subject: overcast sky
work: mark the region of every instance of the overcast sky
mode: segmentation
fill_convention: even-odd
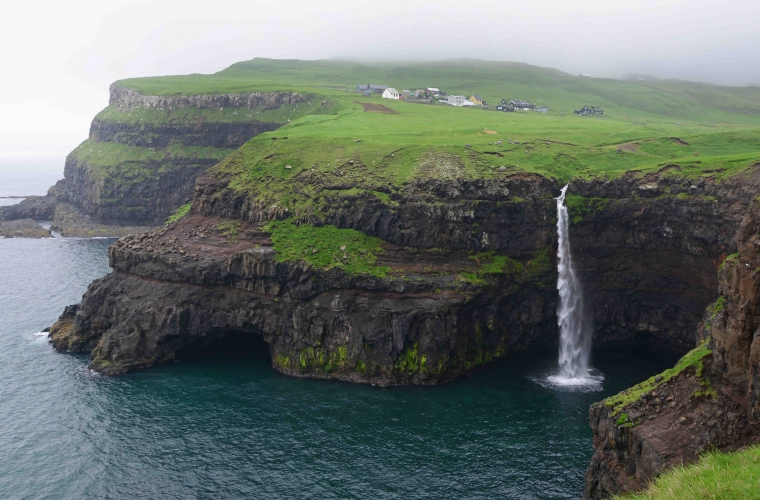
[[[315,59],[338,58],[361,60],[431,60],[464,57],[521,62],[595,76],[618,77],[630,72],[735,85],[760,84],[760,1],[756,0],[466,0],[404,1],[255,0],[173,1],[157,0],[5,0],[0,10],[0,60],[3,69],[0,83],[0,157],[60,157],[86,138],[92,117],[107,104],[109,83],[124,77],[218,71],[237,61],[258,57]]]

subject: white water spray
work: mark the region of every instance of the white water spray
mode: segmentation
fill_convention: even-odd
[[[564,186],[557,200],[558,262],[558,283],[559,301],[557,309],[558,323],[560,334],[559,373],[548,378],[554,384],[566,386],[580,386],[599,385],[602,379],[601,374],[591,374],[589,366],[591,339],[591,326],[585,313],[582,289],[573,267],[569,237],[569,215],[565,200],[568,186]]]

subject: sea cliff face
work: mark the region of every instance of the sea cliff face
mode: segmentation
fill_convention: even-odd
[[[285,106],[290,112],[323,107],[317,102],[311,103],[308,96],[290,92],[256,92],[241,94],[213,94],[166,96],[146,95],[114,83],[110,89],[109,106],[92,121],[89,139],[67,156],[63,179],[44,197],[35,197],[19,207],[0,207],[0,220],[33,219],[54,219],[56,204],[65,203],[79,210],[78,218],[91,219],[94,223],[136,226],[160,224],[180,206],[192,200],[195,180],[201,172],[214,165],[255,136],[278,129],[289,120],[284,111],[276,115]]]
[[[586,477],[585,498],[603,498],[622,492],[641,489],[668,467],[696,462],[700,452],[712,448],[729,451],[760,440],[758,376],[760,337],[757,332],[760,283],[757,271],[760,261],[760,204],[754,198],[750,203],[732,240],[738,244],[738,252],[727,257],[716,272],[720,297],[707,307],[695,335],[702,346],[671,370],[627,391],[592,406],[590,412],[590,422],[594,435],[595,452]]]
[[[574,260],[580,274],[595,326],[594,345],[638,343],[656,348],[666,348],[684,353],[694,345],[694,333],[706,306],[715,300],[718,287],[717,269],[725,257],[737,249],[737,231],[748,206],[760,187],[760,170],[756,167],[740,176],[717,181],[713,178],[684,178],[671,171],[643,176],[630,174],[615,180],[592,179],[572,182],[568,203],[573,221],[570,232]]]
[[[197,213],[155,232],[121,239],[108,250],[114,272],[90,286],[75,314],[62,316],[51,337],[56,349],[92,353],[92,368],[113,375],[171,360],[180,352],[257,335],[268,341],[274,369],[293,376],[332,378],[383,385],[400,384],[434,384],[453,380],[506,353],[556,339],[554,322],[555,290],[548,284],[556,281],[553,260],[553,185],[537,177],[522,177],[468,189],[471,199],[454,198],[448,210],[430,210],[403,198],[398,203],[404,210],[375,203],[350,214],[337,211],[327,220],[339,223],[341,215],[359,228],[365,224],[388,237],[376,264],[388,270],[385,276],[352,275],[337,268],[318,270],[303,262],[278,262],[269,235],[257,222],[261,215],[255,212],[237,223],[234,242],[224,230],[231,220],[218,217],[219,203],[210,204],[204,193],[215,177],[208,175],[198,182]],[[509,270],[494,275],[478,274],[477,263],[461,250],[473,245],[483,246],[483,238],[471,238],[473,221],[492,232],[486,240],[500,252],[512,254]],[[488,202],[487,195],[500,189],[522,195],[516,203]],[[337,255],[347,259],[353,248],[334,249]],[[432,249],[431,245],[444,243],[448,246]],[[533,231],[524,231],[527,222]]]
[[[83,299],[70,337],[54,342],[58,349],[93,352],[93,368],[114,374],[166,361],[198,342],[221,342],[226,335],[261,335],[269,342],[274,369],[294,375],[328,377],[377,383],[437,383],[461,376],[480,364],[519,348],[556,345],[555,197],[559,186],[537,175],[513,175],[494,180],[413,181],[384,198],[368,192],[325,190],[325,205],[318,218],[309,212],[294,214],[284,207],[271,206],[230,187],[230,179],[211,170],[198,178],[191,216],[154,233],[121,240],[109,251],[114,273],[94,284]],[[691,186],[691,180],[660,177],[621,179],[602,184],[580,183],[571,213],[576,223],[570,232],[576,258],[594,307],[595,344],[637,342],[684,353],[694,345],[694,329],[707,302],[715,299],[715,267],[737,239],[726,234],[740,224],[735,214],[748,202],[747,189],[733,179],[713,186],[703,194],[643,198],[630,195],[641,183]],[[376,264],[388,269],[385,276],[352,275],[337,268],[321,270],[303,261],[279,261],[267,223],[286,219],[296,226],[336,226],[381,239],[383,251]],[[495,254],[515,263],[490,274],[483,271]],[[399,375],[397,366],[412,355],[418,365],[414,374]],[[224,235],[229,223],[236,226],[234,242]],[[351,249],[332,257],[345,262]],[[127,318],[143,316],[137,324]],[[306,176],[297,182],[316,182]],[[369,364],[377,371],[363,372]]]

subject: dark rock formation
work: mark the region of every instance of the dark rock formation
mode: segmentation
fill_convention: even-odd
[[[39,238],[50,237],[50,231],[43,228],[36,222],[31,219],[16,219],[18,220],[4,221],[0,221],[0,236],[8,238],[18,237],[27,238]]]
[[[719,377],[707,377],[705,372],[710,370],[712,359],[708,355],[702,369],[692,367],[685,370],[677,377],[644,394],[616,414],[604,401],[593,405],[590,410],[590,422],[594,435],[595,451],[586,474],[584,498],[599,499],[622,493],[640,490],[669,467],[696,462],[700,453],[710,449],[731,451],[760,440],[760,426],[749,410],[747,399],[737,391],[736,386]]]
[[[140,169],[147,169],[150,173],[145,179],[138,181],[129,178],[115,177],[104,178],[94,173],[90,165],[70,156],[66,161],[64,173],[65,179],[56,184],[59,200],[76,206],[85,214],[102,223],[130,225],[154,225],[160,223],[177,208],[191,200],[195,181],[199,174],[216,163],[217,159],[206,159],[196,158],[190,163],[185,159],[171,159],[141,164]]]
[[[253,109],[261,108],[268,109],[276,109],[285,104],[295,105],[306,100],[302,95],[290,92],[254,92],[237,94],[233,93],[222,94],[216,93],[193,95],[178,95],[160,96],[143,94],[133,89],[120,86],[115,83],[110,86],[109,105],[123,111],[128,111],[135,108],[144,108],[160,110],[174,110],[187,108],[208,109],[230,108]]]
[[[8,221],[22,219],[45,220],[52,220],[57,200],[51,196],[29,196],[19,203],[12,205],[0,207],[0,221]]]
[[[760,440],[758,372],[760,345],[759,323],[760,285],[760,203],[753,198],[734,238],[738,243],[739,252],[728,257],[718,269],[718,284],[721,295],[715,303],[707,307],[696,334],[697,340],[709,342],[713,353],[704,358],[701,365],[686,369],[675,378],[644,393],[637,399],[617,410],[604,401],[591,406],[590,421],[594,436],[595,451],[586,478],[585,498],[603,498],[622,492],[641,489],[668,467],[695,462],[700,452],[713,447],[727,452]]]
[[[51,195],[27,200],[20,207],[0,210],[0,220],[24,218],[51,219],[58,201],[70,204],[98,223],[118,226],[153,225],[160,224],[179,207],[192,199],[195,180],[200,173],[217,163],[229,152],[241,146],[255,136],[281,127],[284,123],[264,122],[251,118],[228,122],[209,121],[203,116],[191,123],[171,120],[171,111],[189,108],[216,110],[229,108],[245,110],[275,110],[284,105],[296,105],[305,101],[307,97],[291,92],[257,92],[242,94],[206,94],[191,96],[159,96],[147,95],[113,84],[110,90],[109,107],[125,115],[139,108],[154,110],[167,115],[164,122],[123,119],[113,120],[95,118],[91,125],[90,140],[85,148],[111,143],[160,151],[171,146],[212,148],[213,153],[204,157],[195,153],[182,155],[152,155],[150,160],[126,160],[104,173],[103,167],[78,156],[76,150],[66,158],[64,179],[51,189]],[[102,152],[106,156],[118,153]]]
[[[739,393],[746,397],[754,415],[760,419],[760,203],[756,197],[752,202],[737,234],[738,246],[738,254],[729,256],[719,270],[720,298],[710,313],[714,317],[708,318],[706,327],[707,334],[711,335],[715,354],[714,373],[735,385]]]
[[[575,220],[570,232],[574,259],[590,304],[595,326],[594,345],[617,342],[645,344],[654,348],[667,348],[682,353],[694,346],[694,332],[706,305],[715,300],[718,284],[716,270],[725,257],[736,250],[736,232],[748,205],[760,187],[760,169],[756,167],[746,175],[717,182],[714,178],[687,179],[674,176],[672,172],[639,177],[633,174],[614,180],[573,181],[569,193],[585,196],[572,215]]]
[[[96,119],[91,123],[90,138],[99,142],[113,142],[144,148],[154,147],[159,148],[180,144],[187,146],[212,147],[223,149],[236,149],[252,138],[263,133],[278,129],[282,124],[278,123],[253,121],[228,123],[203,121],[199,123],[190,124],[182,123],[167,123],[162,125],[138,123],[122,123]]]
[[[390,267],[391,273],[383,278],[347,275],[339,268],[321,271],[299,262],[277,262],[267,235],[256,228],[257,213],[249,213],[250,221],[240,221],[239,238],[233,245],[217,230],[221,219],[212,213],[221,205],[209,203],[202,191],[208,184],[200,181],[196,204],[208,208],[210,213],[192,215],[160,231],[119,240],[108,250],[113,273],[90,285],[73,320],[63,317],[60,325],[71,323],[70,334],[52,339],[57,350],[92,351],[92,368],[112,375],[170,360],[183,350],[221,341],[229,335],[261,335],[269,343],[274,369],[290,375],[338,379],[379,384],[435,384],[461,377],[479,365],[513,350],[535,344],[556,342],[555,302],[553,253],[554,235],[552,218],[554,186],[537,177],[513,178],[508,189],[532,191],[535,198],[513,203],[488,203],[487,197],[499,184],[481,185],[482,200],[456,198],[448,210],[433,209],[409,200],[407,209],[397,211],[381,206],[365,218],[370,206],[359,205],[351,217],[346,214],[342,225],[353,225],[404,243],[403,247],[390,242],[376,264]],[[496,275],[486,283],[474,284],[461,279],[460,273],[474,264],[464,249],[485,243],[523,262],[519,272]],[[474,221],[490,236],[470,237]],[[437,242],[447,246],[435,251],[424,250]],[[341,223],[337,210],[332,221]],[[483,206],[473,211],[476,200]]]

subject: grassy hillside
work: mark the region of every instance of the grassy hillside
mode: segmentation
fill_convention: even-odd
[[[568,114],[586,104],[599,106],[615,118],[637,121],[670,119],[717,123],[739,123],[760,125],[760,88],[737,88],[678,81],[629,81],[572,76],[554,69],[531,66],[526,64],[469,60],[434,62],[387,63],[370,65],[340,61],[310,61],[258,59],[238,63],[214,75],[194,75],[122,80],[118,84],[150,94],[194,94],[220,92],[242,92],[272,90],[353,90],[356,84],[376,83],[410,90],[434,86],[452,93],[470,94],[478,93],[493,105],[503,98],[518,98],[549,107],[555,114]]]
[[[698,500],[714,499],[731,500],[760,498],[760,444],[738,452],[729,454],[714,452],[705,454],[698,463],[687,467],[675,467],[656,479],[646,492],[616,497],[620,500]]]
[[[521,64],[467,61],[368,65],[335,61],[282,61],[257,59],[236,64],[218,74],[132,79],[117,83],[150,94],[181,94],[289,90],[314,95],[311,106],[274,112],[277,119],[287,116],[293,120],[279,130],[258,136],[216,166],[216,172],[232,175],[231,187],[295,212],[327,206],[332,192],[344,195],[397,190],[410,181],[430,179],[488,179],[522,172],[537,173],[564,183],[575,177],[615,177],[631,171],[646,172],[668,171],[667,175],[728,177],[760,162],[760,89],[733,88],[674,81],[621,81],[576,77],[554,70]],[[359,95],[351,91],[358,83],[376,83],[411,89],[435,85],[452,93],[478,93],[493,104],[502,98],[521,98],[550,107],[549,115],[530,112],[503,113],[479,108],[455,108],[439,104],[416,104]],[[599,105],[606,110],[602,117],[579,117],[571,112],[584,104]],[[231,111],[223,109],[215,120],[232,120]],[[151,120],[149,110],[140,110],[140,119]],[[197,119],[192,110],[181,120]],[[330,103],[321,109],[321,99]],[[312,108],[319,98],[320,109]]]

